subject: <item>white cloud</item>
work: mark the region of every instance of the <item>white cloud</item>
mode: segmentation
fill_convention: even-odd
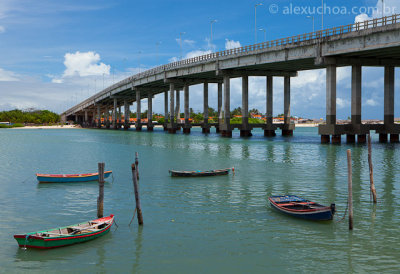
[[[375,100],[371,99],[368,99],[365,104],[365,105],[370,106],[377,106],[378,104]]]
[[[226,39],[225,45],[225,49],[228,50],[241,47],[241,45],[239,41],[237,41]]]
[[[199,56],[208,54],[212,53],[211,50],[204,51],[202,50],[195,50],[190,52],[185,55],[185,59],[191,58]]]
[[[18,81],[20,80],[14,72],[3,70],[5,69],[0,68],[0,81],[5,81],[3,82],[10,81]]]
[[[0,33],[4,33],[5,31],[5,27],[0,25]]]
[[[355,20],[356,24],[358,22],[362,22],[376,18],[378,18],[382,17],[382,8],[383,8],[382,4],[382,0],[377,0],[377,3],[375,7],[370,14],[361,14],[356,16]],[[400,1],[398,0],[384,0],[384,5],[383,14],[384,16],[388,16],[399,13],[400,11]]]
[[[183,45],[187,45],[192,46],[196,43],[194,40],[187,39],[183,39],[182,42]],[[176,38],[176,41],[180,46],[181,42],[180,38]]]
[[[63,77],[69,77],[77,75],[83,77],[87,76],[104,75],[102,74],[109,75],[110,73],[110,66],[103,63],[98,63],[100,60],[100,55],[96,53],[91,51],[87,52],[80,52],[78,51],[74,53],[66,53],[64,57],[65,59],[64,64],[66,68],[64,72]]]
[[[344,108],[350,105],[349,101],[346,100],[341,98],[337,98],[336,101],[337,107],[340,108]]]

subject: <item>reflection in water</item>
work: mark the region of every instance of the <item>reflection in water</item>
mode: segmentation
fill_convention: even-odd
[[[246,144],[242,144],[241,146],[242,152],[242,156],[241,154],[242,159],[248,159],[250,155],[249,152],[249,146]]]
[[[394,190],[394,183],[395,173],[394,175],[395,166],[397,166],[396,160],[394,156],[396,150],[393,148],[389,148],[384,150],[384,159],[383,163],[384,175],[383,177],[384,191],[382,198],[385,204],[385,217],[386,221],[392,221],[394,217],[395,211],[394,203],[396,199],[393,192]]]
[[[139,273],[140,271],[140,259],[142,251],[143,230],[143,226],[138,226],[136,233],[136,236],[132,238],[134,239],[133,244],[133,245],[135,248],[135,257],[134,262],[132,266],[132,272],[130,273]]]
[[[321,146],[320,152],[321,151],[325,151],[326,157],[325,155],[326,161],[326,168],[325,166],[326,174],[326,184],[325,182],[326,190],[326,197],[327,197],[329,201],[336,201],[337,197],[337,190],[336,188],[337,184],[337,180],[336,176],[337,172],[337,147],[335,146]]]

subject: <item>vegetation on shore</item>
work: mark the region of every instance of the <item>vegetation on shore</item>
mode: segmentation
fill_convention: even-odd
[[[22,124],[49,124],[56,123],[60,121],[60,116],[57,114],[48,110],[34,110],[36,109],[20,110],[17,109],[9,111],[0,111],[0,122],[9,122],[14,125],[9,126],[12,127],[25,126]],[[21,125],[15,125],[19,123]]]

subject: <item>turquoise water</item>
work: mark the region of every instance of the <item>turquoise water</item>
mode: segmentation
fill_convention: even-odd
[[[367,148],[362,145],[321,145],[316,128],[298,128],[292,138],[264,138],[261,131],[255,131],[253,137],[248,139],[239,138],[236,131],[232,139],[221,138],[215,133],[205,136],[196,128],[189,137],[182,134],[170,135],[157,128],[154,132],[71,129],[32,130],[28,129],[0,130],[0,272],[26,272],[49,273],[53,272],[162,273],[232,273],[299,272],[303,273],[328,272],[397,272],[400,267],[400,252],[398,236],[400,222],[399,145],[380,145],[375,135],[373,141],[374,177],[379,200],[376,207],[370,202]],[[52,250],[24,250],[18,247],[13,234],[41,230],[85,221],[96,218],[97,183],[38,184],[34,173],[83,173],[96,171],[98,162],[105,161],[107,170],[113,170],[114,178],[106,182],[104,214],[115,214],[117,224],[109,234],[90,242]],[[288,217],[274,211],[267,202],[268,195],[295,194],[324,204],[337,203],[338,214],[333,222],[315,223]],[[135,206],[130,166],[137,150],[139,154],[140,189],[144,226],[139,229],[136,220],[128,227]],[[347,168],[346,151],[349,147],[352,151],[353,161],[354,231],[349,232],[347,220],[337,223],[346,208],[347,194]],[[170,178],[168,169],[187,170],[200,170],[235,167],[235,175],[204,178]]]

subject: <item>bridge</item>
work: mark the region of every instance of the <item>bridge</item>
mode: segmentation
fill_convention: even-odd
[[[152,111],[152,98],[159,94],[164,94],[165,121],[163,126],[170,134],[182,129],[184,133],[189,133],[192,125],[189,120],[189,91],[191,85],[203,84],[204,123],[198,124],[204,133],[209,133],[212,126],[224,137],[231,137],[233,129],[239,129],[241,137],[250,136],[252,129],[256,127],[263,128],[265,136],[276,136],[275,131],[280,127],[284,136],[291,136],[295,127],[290,120],[290,107],[291,77],[296,77],[299,71],[319,69],[326,69],[326,124],[318,126],[322,143],[341,143],[341,135],[346,135],[348,144],[356,142],[365,143],[367,134],[373,130],[378,133],[380,142],[387,142],[390,135],[390,142],[399,142],[400,125],[394,123],[394,103],[395,67],[400,65],[400,14],[362,22],[242,47],[213,53],[163,65],[129,77],[103,90],[64,112],[61,116],[63,120],[74,120],[85,126],[128,129],[133,125],[127,118],[121,123],[121,107],[124,107],[124,117],[130,117],[130,105],[136,102],[137,121],[134,123],[136,130],[141,130],[144,125],[149,130],[153,130]],[[362,68],[365,66],[384,67],[384,123],[375,125],[361,124],[362,93]],[[352,66],[351,111],[351,123],[342,125],[336,123],[336,101],[337,67]],[[249,124],[248,110],[249,84],[249,76],[266,76],[266,124]],[[242,77],[242,124],[234,124],[230,123],[230,79]],[[273,124],[273,77],[284,77],[284,124]],[[210,84],[218,84],[218,123],[213,124],[209,123],[208,104],[208,89]],[[148,115],[147,123],[143,123],[140,117],[141,111],[141,101],[144,97],[148,99]],[[180,114],[180,90],[184,92],[184,123],[177,123],[177,114]],[[105,118],[102,124],[101,116]],[[112,118],[110,123],[110,110]]]

